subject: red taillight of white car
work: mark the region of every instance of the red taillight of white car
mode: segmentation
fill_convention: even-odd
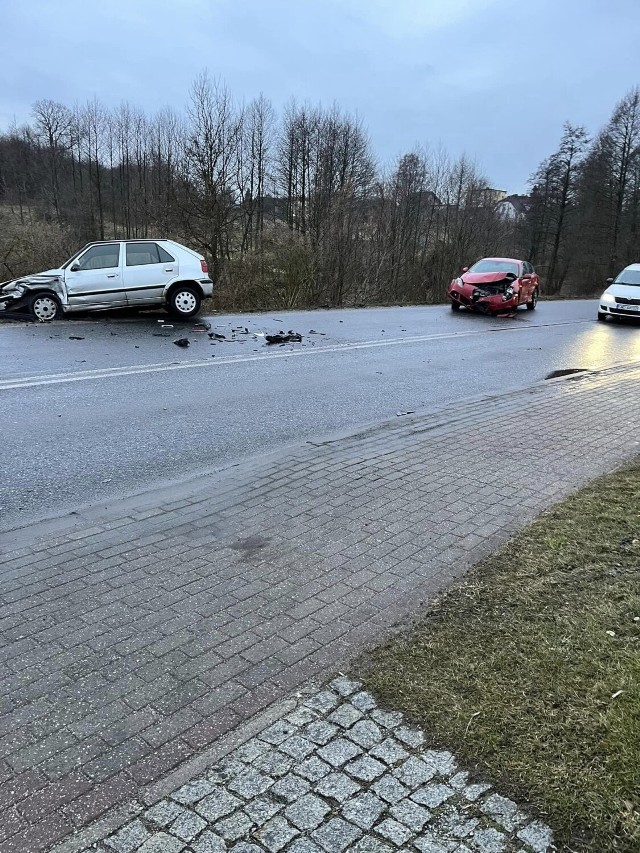
[[[207,262],[203,259],[200,261],[201,265],[201,269],[203,273],[207,274],[208,272],[208,267]]]

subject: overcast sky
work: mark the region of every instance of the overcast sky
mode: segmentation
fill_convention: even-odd
[[[513,192],[525,190],[529,174],[555,148],[565,119],[596,131],[607,119],[617,100],[640,81],[640,0],[103,0],[0,0],[2,63],[0,93],[0,129],[28,120],[32,102],[45,97],[70,105],[96,97],[110,107],[127,100],[151,113],[165,105],[183,109],[194,77],[207,68],[211,77],[223,79],[238,101],[247,101],[262,92],[279,109],[292,98],[330,106],[333,102],[359,115],[368,129],[376,156],[383,165],[415,146],[442,146],[454,157],[465,152],[477,161],[492,185]]]

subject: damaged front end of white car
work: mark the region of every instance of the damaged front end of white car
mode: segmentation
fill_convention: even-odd
[[[29,316],[40,322],[47,322],[61,317],[63,313],[62,304],[64,298],[63,271],[52,270],[45,272],[0,283],[0,311],[8,316],[17,317]]]

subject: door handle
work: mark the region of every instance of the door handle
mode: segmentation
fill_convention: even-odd
[[[173,268],[165,268],[164,271],[167,272],[172,272],[174,271]]]
[[[106,278],[116,278],[117,276],[117,274],[107,274]]]

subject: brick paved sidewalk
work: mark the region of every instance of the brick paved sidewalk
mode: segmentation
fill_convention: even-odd
[[[166,494],[85,514],[56,529],[46,525],[2,537],[4,552],[0,566],[0,809],[0,849],[36,853],[117,805],[133,799],[148,785],[320,671],[344,661],[397,624],[549,504],[639,451],[640,368],[626,368],[448,408],[434,414],[401,419],[353,436],[315,444],[212,475],[175,499]]]

